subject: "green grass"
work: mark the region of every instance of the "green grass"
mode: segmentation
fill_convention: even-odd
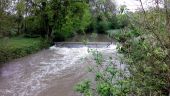
[[[32,53],[36,52],[41,49],[46,47],[47,46],[48,46],[47,42],[39,38],[28,38],[17,37],[13,38],[6,38],[0,39],[0,63],[8,61],[14,59],[25,56]]]
[[[39,38],[20,38],[16,37],[14,38],[6,38],[0,39],[0,44],[4,46],[2,47],[12,48],[19,48],[23,47],[32,46],[34,44],[39,44],[41,42]],[[3,46],[0,46],[1,47]]]

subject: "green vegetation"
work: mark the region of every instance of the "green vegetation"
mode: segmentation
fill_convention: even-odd
[[[0,43],[0,62],[4,62],[13,59],[21,57],[34,52],[41,49],[47,45],[46,43],[50,44],[54,41],[62,41],[72,36],[77,33],[84,33],[87,27],[90,23],[91,17],[90,8],[88,2],[84,0],[80,1],[70,0],[33,0],[1,0],[0,3],[0,40],[2,40]],[[24,38],[17,38],[19,37],[23,36],[22,37]],[[6,39],[6,38],[10,38],[11,39]]]
[[[170,5],[170,0],[152,0],[151,3],[156,4],[145,11],[142,0],[138,0],[141,5],[141,10],[134,12],[130,12],[126,10],[126,6],[122,6],[118,9],[112,0],[1,0],[0,3],[0,47],[0,62],[4,62],[13,59],[24,56],[44,48],[48,42],[57,41],[63,41],[77,34],[93,33],[94,37],[98,35],[94,33],[107,34],[119,43],[117,49],[119,54],[123,55],[120,61],[120,65],[125,63],[126,67],[125,69],[118,68],[113,64],[111,56],[109,59],[107,65],[105,65],[103,56],[100,52],[92,50],[90,51],[94,57],[96,64],[95,68],[90,68],[90,71],[96,74],[95,82],[95,86],[90,86],[92,85],[89,80],[79,84],[76,88],[79,92],[87,96],[92,96],[96,95],[103,96],[170,96]],[[83,42],[87,44],[88,39]],[[19,37],[23,35],[23,38]]]
[[[23,35],[27,37],[40,37],[45,38],[52,41],[63,41],[68,38],[73,36],[78,33],[79,34],[83,34],[87,32],[105,33],[109,29],[119,29],[125,27],[127,24],[127,20],[126,15],[120,14],[118,15],[112,12],[116,12],[116,8],[114,3],[110,0],[99,0],[95,1],[81,0],[78,1],[74,0],[20,0],[16,1],[8,0],[1,0],[0,19],[0,24],[3,26],[0,26],[0,37],[9,37],[14,36]],[[15,2],[14,6],[11,2]],[[102,7],[99,6],[104,6]],[[95,9],[93,8],[96,7]]]
[[[121,12],[128,16],[129,20],[128,25],[120,30],[108,31],[110,37],[111,37],[119,43],[117,47],[118,53],[124,55],[120,59],[120,64],[113,64],[111,56],[106,65],[103,61],[102,55],[99,51],[92,52],[96,62],[96,66],[89,69],[91,73],[92,71],[95,75],[95,81],[89,82],[91,81],[86,81],[81,83],[77,85],[76,90],[85,95],[86,96],[170,96],[170,80],[169,76],[170,72],[170,30],[170,20],[169,16],[170,12],[169,6],[170,2],[169,0],[159,0],[164,2],[164,8],[160,8],[159,4],[163,4],[160,2],[156,2],[156,7],[153,7],[146,11],[143,6],[142,0],[139,0],[142,10],[133,13],[129,12]],[[123,69],[118,66],[121,65],[127,66]],[[155,3],[156,0],[151,2]],[[94,53],[97,54],[98,55],[94,55]]]
[[[13,38],[8,38],[0,39],[0,63],[8,61],[14,59],[25,56],[32,53],[37,52],[39,50],[49,46],[49,42],[42,40],[40,39],[42,38],[25,38],[19,37],[15,37]]]
[[[61,6],[57,6],[61,8],[59,12],[60,13],[57,13],[58,11],[54,9],[51,9],[54,11],[53,16],[57,17],[53,20],[54,22],[54,24],[52,30],[54,36],[54,40],[57,41],[61,41],[65,40],[65,39],[70,37],[77,33],[82,33],[84,32],[86,28],[89,24],[91,17],[90,11],[88,3],[87,3],[84,1],[76,2],[76,1],[74,2],[70,0],[64,2],[67,4],[66,6],[62,5],[62,3],[57,0],[53,0],[55,1],[52,1],[52,5],[54,6],[51,7],[56,7],[57,3],[58,4]],[[56,13],[58,14],[60,15],[56,15]]]
[[[100,0],[95,2],[86,0],[78,0],[80,1],[74,0],[1,0],[0,3],[0,37],[2,41],[6,38],[10,38],[7,43],[5,40],[5,43],[1,42],[0,41],[1,47],[1,51],[0,55],[1,59],[0,61],[2,62],[10,60],[14,58],[16,58],[24,56],[27,54],[32,53],[36,50],[41,49],[44,42],[43,40],[48,41],[50,44],[54,41],[63,41],[75,35],[76,34],[85,34],[86,32],[90,32],[106,33],[106,30],[113,28],[119,28],[117,27],[113,27],[119,25],[116,21],[115,22],[109,22],[110,19],[115,20],[116,20],[117,17],[111,12],[115,11],[115,7],[114,3],[109,0],[104,1]],[[38,43],[37,40],[32,38],[43,38],[39,44],[35,44],[30,42],[31,39],[32,41],[33,42]],[[19,38],[17,37],[23,36],[23,38],[17,41],[15,38]],[[98,6],[103,6],[102,8]],[[96,7],[95,9],[92,7]]]
[[[24,35],[27,37],[40,37],[45,38],[50,40],[61,41],[62,41],[72,36],[76,33],[80,33],[84,32],[89,24],[90,24],[91,16],[90,10],[88,2],[87,2],[83,0],[81,1],[67,0],[61,1],[63,0],[21,0],[15,1],[13,2],[17,3],[12,6],[12,1],[8,0],[2,0],[0,5],[4,7],[0,9],[0,24],[4,26],[0,27],[1,32],[0,33],[1,37],[9,36],[7,37],[13,36]],[[17,12],[16,13],[12,11],[5,11],[11,9],[11,7],[15,9],[13,10]]]

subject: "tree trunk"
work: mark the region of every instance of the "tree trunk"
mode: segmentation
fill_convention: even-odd
[[[17,35],[21,34],[20,33],[20,25],[19,27],[20,24],[18,22],[18,30]]]
[[[165,10],[166,14],[165,12],[166,16],[166,26],[168,34],[169,41],[170,39],[170,1],[168,0],[164,0],[164,6]]]

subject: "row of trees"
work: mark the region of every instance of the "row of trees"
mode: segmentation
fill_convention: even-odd
[[[51,38],[54,33],[57,37],[57,39],[61,39],[58,37],[65,38],[74,33],[72,32],[84,31],[85,29],[88,25],[90,21],[91,15],[90,17],[90,12],[88,2],[84,0],[78,0],[80,1],[74,0],[17,0],[19,1],[11,0],[1,0],[0,6],[0,20],[1,26],[0,31],[1,29],[1,35],[13,35],[11,34],[12,32],[10,31],[16,32],[17,35],[23,34],[23,33],[29,36],[41,35],[41,37],[47,37]],[[62,37],[64,33],[65,34],[64,37]]]
[[[74,35],[75,33],[94,32],[104,33],[106,30],[114,28],[119,28],[123,27],[127,25],[127,20],[122,20],[114,13],[116,13],[116,9],[115,5],[112,0],[1,0],[0,3],[0,36],[2,36],[24,35],[28,37],[35,37],[40,36],[44,38],[46,37],[51,39],[52,38],[56,40],[64,40],[64,39]]]

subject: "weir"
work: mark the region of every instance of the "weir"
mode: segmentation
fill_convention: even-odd
[[[89,42],[86,44],[82,42],[55,42],[55,46],[57,47],[61,47],[62,49],[62,47],[71,48],[79,48],[83,47],[94,48],[106,48],[110,45],[114,43],[112,42]]]

